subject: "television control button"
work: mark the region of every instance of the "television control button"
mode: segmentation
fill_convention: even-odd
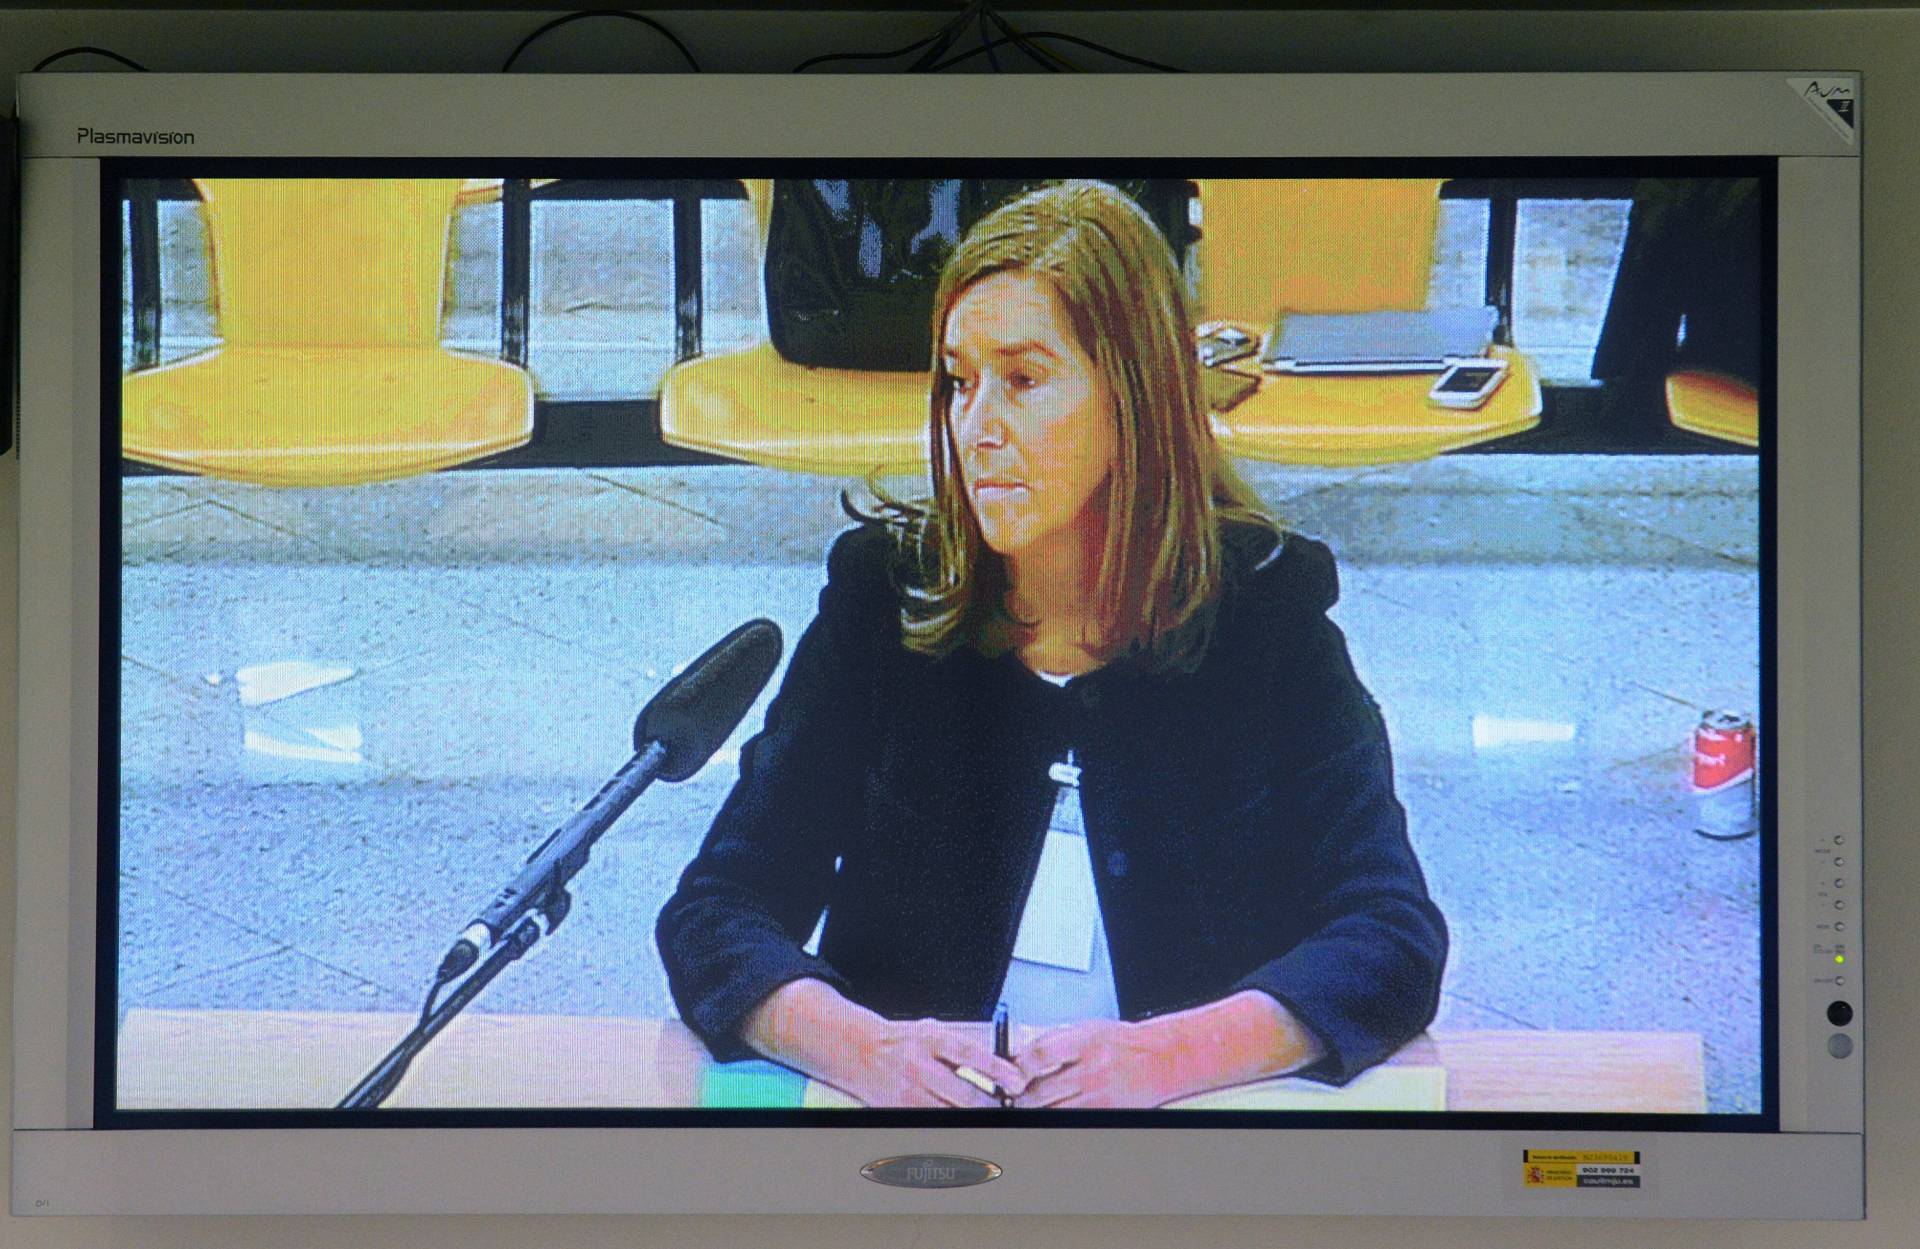
[[[1827,1045],[1828,1052],[1835,1058],[1846,1058],[1852,1053],[1853,1045],[1852,1039],[1844,1034],[1837,1033],[1830,1036]]]
[[[1845,858],[1836,856],[1833,860],[1833,862],[1836,867],[1845,865]]]
[[[1836,899],[1834,903],[1834,908],[1837,910],[1845,910],[1845,901],[1842,899]]]

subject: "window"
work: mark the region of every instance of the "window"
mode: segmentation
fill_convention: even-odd
[[[497,358],[501,352],[502,236],[503,210],[499,200],[466,204],[456,211],[452,225],[441,333],[441,344],[451,350]]]
[[[164,198],[157,203],[160,308],[159,363],[167,363],[220,345],[207,252],[206,225],[199,202]]]
[[[1544,383],[1591,386],[1591,367],[1620,261],[1631,201],[1623,199],[1520,199],[1515,227],[1512,333],[1514,345],[1534,359]]]
[[[1490,206],[1486,199],[1444,199],[1440,200],[1434,262],[1429,289],[1428,307],[1476,307],[1486,304],[1486,275]]]
[[[673,207],[669,200],[536,200],[532,203],[527,362],[540,398],[570,400],[613,400],[655,396],[663,373],[675,360]]]
[[[763,275],[759,261],[760,245],[756,216],[750,203],[744,200],[711,200],[701,203],[700,271],[703,285],[701,334],[704,353],[717,354],[745,349],[767,338]]]

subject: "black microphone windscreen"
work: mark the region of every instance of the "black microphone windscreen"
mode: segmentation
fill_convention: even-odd
[[[739,723],[770,678],[783,653],[782,633],[772,621],[758,618],[740,626],[701,655],[667,683],[641,711],[634,726],[635,751],[643,750],[649,741],[658,741],[667,753],[658,778],[671,782],[684,780],[703,766]]]

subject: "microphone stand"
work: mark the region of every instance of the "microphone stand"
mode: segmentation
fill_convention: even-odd
[[[451,1019],[509,964],[525,954],[543,934],[553,932],[570,907],[570,894],[560,889],[536,906],[537,918],[527,916],[459,986],[445,1001],[434,1007],[430,993],[428,1008],[412,1031],[338,1104],[337,1109],[378,1109],[403,1078],[411,1062]]]
[[[457,973],[448,962],[442,965],[416,1025],[340,1102],[336,1109],[377,1109],[399,1084],[414,1057],[496,976],[559,926],[571,908],[571,896],[564,887],[586,862],[591,846],[660,773],[667,758],[667,748],[651,740],[588,803],[529,856],[530,864],[570,831],[581,835],[578,847],[555,860],[544,887],[531,904],[532,913],[520,919],[443,1003],[434,1002],[441,988]]]

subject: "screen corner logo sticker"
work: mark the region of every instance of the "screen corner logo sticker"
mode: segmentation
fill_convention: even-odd
[[[1643,1185],[1645,1170],[1641,1152],[1636,1150],[1612,1151],[1523,1150],[1523,1188],[1528,1191],[1554,1189],[1640,1189]]]
[[[1850,143],[1854,140],[1856,132],[1857,91],[1852,79],[1830,78],[1788,78],[1786,84]]]

